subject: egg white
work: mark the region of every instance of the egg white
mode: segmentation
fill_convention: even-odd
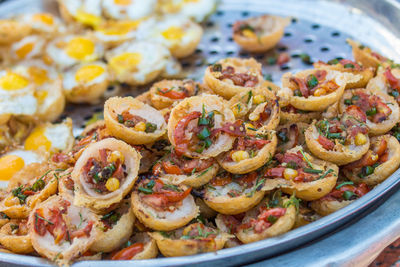
[[[201,22],[208,16],[216,9],[217,1],[215,0],[197,0],[193,1],[177,0],[167,0],[161,7],[162,11],[167,14],[174,14],[193,19],[197,22]]]
[[[13,43],[10,50],[11,54],[13,60],[26,60],[42,56],[44,47],[45,47],[46,42],[44,38],[40,36],[36,35],[30,35],[15,43]],[[31,45],[29,44],[33,44],[33,46],[31,50],[23,57],[18,56],[17,51],[22,48],[22,50],[25,45]]]
[[[92,85],[101,83],[108,79],[107,69],[107,65],[102,62],[96,61],[98,62],[93,62],[86,64],[81,64],[76,66],[70,70],[66,72],[65,73],[63,77],[63,87],[65,91],[70,91],[74,89],[75,87],[80,86],[90,86]],[[84,66],[88,66],[86,65],[96,65],[102,67],[104,70],[104,72],[92,80],[87,83],[83,84],[82,83],[77,81],[76,78],[76,74],[78,70]]]
[[[151,15],[155,11],[157,0],[131,0],[131,3],[128,5],[121,5],[117,4],[114,0],[103,0],[102,4],[103,10],[107,17],[114,19],[137,19],[145,17]]]
[[[62,1],[66,8],[69,13],[74,17],[76,16],[79,10],[80,10],[88,14],[95,15],[93,16],[101,17],[102,14],[101,3],[102,0],[68,0],[66,1]]]
[[[94,61],[103,56],[104,50],[103,45],[97,42],[93,39],[85,36],[72,35],[65,36],[53,39],[47,46],[45,50],[47,54],[60,69],[65,69],[70,67],[76,64],[84,62],[89,62]],[[90,40],[95,44],[94,52],[87,58],[89,59],[82,60],[71,57],[66,52],[67,43],[74,38],[79,38],[81,37]],[[66,44],[65,47],[60,48],[58,44],[62,44]]]
[[[131,42],[126,42],[105,54],[108,61],[117,56],[126,52],[133,53],[137,53],[141,55],[141,59],[137,66],[135,71],[132,71],[131,75],[137,80],[143,82],[146,80],[146,75],[154,71],[163,70],[166,66],[167,62],[171,57],[169,50],[161,44],[155,42],[145,41],[129,41]]]
[[[59,18],[49,13],[26,13],[17,18],[21,21],[28,24],[32,27],[34,31],[41,33],[58,33],[65,32],[66,28],[65,27]],[[50,16],[51,17],[53,21],[49,24],[44,22],[39,19],[37,19],[37,16],[43,15],[42,14],[46,16]]]

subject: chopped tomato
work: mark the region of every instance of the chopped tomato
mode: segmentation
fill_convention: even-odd
[[[260,216],[259,214],[258,219],[263,220],[267,220],[269,216],[279,217],[283,216],[286,212],[286,208],[276,208],[268,209],[262,208],[260,211]]]
[[[392,88],[398,91],[400,91],[400,80],[395,77],[391,72],[390,68],[387,68],[385,72],[384,71],[384,75],[386,79],[389,83],[391,87]]]
[[[283,173],[286,168],[282,167],[275,167],[277,168],[272,168],[267,170],[265,174],[265,176],[270,177],[278,178],[282,178],[283,177]]]
[[[175,142],[176,145],[175,150],[176,154],[179,156],[183,155],[186,151],[188,147],[189,140],[185,138],[185,131],[187,127],[190,122],[191,121],[200,117],[201,113],[197,111],[193,111],[184,117],[179,121],[175,127],[175,129],[173,135]]]
[[[184,192],[168,191],[163,192],[163,193],[167,198],[169,203],[170,202],[179,202],[186,198],[190,193],[192,188],[188,187]]]
[[[70,233],[70,239],[73,240],[74,238],[78,238],[86,236],[87,237],[89,237],[94,223],[93,221],[89,221],[85,228],[74,231]]]
[[[237,182],[241,185],[248,185],[246,186],[253,184],[253,183],[257,178],[257,174],[256,172],[253,172],[246,174],[237,179]]]
[[[233,123],[231,123],[229,122],[224,124],[223,127],[215,129],[212,130],[211,135],[212,137],[217,135],[218,133],[223,132],[228,134],[232,136],[238,137],[242,137],[246,136],[246,131],[244,126],[243,125],[243,121],[241,120],[237,120]]]
[[[349,64],[353,65],[354,67],[355,68],[351,68],[355,70],[360,70],[362,69],[360,65],[355,62],[348,59],[343,59],[339,61],[340,64],[344,66],[344,65]]]
[[[160,90],[159,89],[158,94],[171,99],[183,99],[188,96],[187,95],[185,91],[176,91],[171,89],[165,88],[167,89]]]
[[[371,166],[377,162],[378,161],[378,157],[370,150],[368,150],[368,152],[360,159],[354,162],[348,164],[343,167],[346,169],[351,170],[356,168],[360,168],[366,166]]]
[[[382,156],[385,152],[387,148],[387,143],[386,139],[383,138],[379,141],[381,142],[377,145],[373,146],[373,150],[377,155]]]
[[[325,149],[328,150],[333,150],[335,146],[335,143],[334,142],[330,140],[326,137],[322,135],[320,135],[318,136],[318,140],[319,144]]]
[[[361,108],[355,105],[350,105],[350,106],[346,108],[346,113],[351,116],[352,116],[359,121],[364,122],[366,122],[367,118],[366,114],[361,110]]]
[[[37,234],[41,236],[44,236],[47,230],[46,227],[46,222],[44,219],[44,217],[43,210],[39,208],[35,212],[35,218],[34,229]]]
[[[169,161],[163,161],[162,164],[163,168],[167,174],[172,174],[179,175],[183,174],[182,170],[179,167],[179,166],[173,164]]]
[[[315,73],[315,75],[318,81],[321,81],[325,79],[327,74],[327,71],[325,70],[317,70]]]
[[[47,230],[51,233],[54,238],[55,245],[59,243],[66,238],[67,238],[67,226],[62,215],[62,214],[66,213],[66,209],[62,210],[61,210],[57,207],[56,207],[52,209],[49,209],[51,214],[49,221],[53,223],[47,225]]]
[[[116,253],[110,258],[113,260],[130,260],[136,255],[144,250],[144,244],[142,243],[136,243],[124,249],[123,249]]]
[[[290,153],[280,154],[280,153],[275,155],[276,159],[281,163],[289,163],[291,162],[296,163],[297,166],[300,167],[304,165],[304,162],[303,155],[299,152],[295,153]]]
[[[382,163],[386,162],[389,158],[389,154],[390,153],[386,152],[384,154],[379,157],[379,162]]]
[[[325,198],[329,199],[330,198],[339,199],[343,199],[343,193],[346,191],[350,191],[357,195],[359,197],[361,197],[368,193],[370,190],[368,186],[364,183],[362,183],[357,186],[351,185],[344,185],[342,186],[338,189],[334,188],[329,194],[324,197]]]

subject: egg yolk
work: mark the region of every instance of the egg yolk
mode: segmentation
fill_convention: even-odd
[[[0,180],[10,180],[14,174],[23,168],[25,164],[24,160],[20,157],[15,155],[6,155],[0,158]]]
[[[176,41],[181,40],[181,39],[184,35],[184,30],[183,32],[182,28],[174,26],[171,26],[166,30],[162,32],[163,37],[168,40],[172,40]]]
[[[140,53],[134,53],[126,52],[112,58],[111,59],[109,63],[109,66],[119,74],[123,73],[124,71],[131,70],[135,69],[136,67],[140,62],[142,57]]]
[[[114,0],[114,3],[117,5],[129,5],[133,2],[130,0]]]
[[[29,81],[25,78],[20,75],[17,74],[12,72],[7,72],[4,76],[0,77],[0,88],[11,91],[14,90],[19,90],[25,88],[29,83]]]
[[[108,22],[105,24],[98,28],[98,31],[102,32],[107,35],[124,35],[134,30],[138,27],[141,22],[140,20],[136,20],[134,21],[122,21]]]
[[[24,59],[32,50],[34,46],[34,43],[27,43],[23,45],[15,51],[16,54],[19,59]]]
[[[24,146],[26,150],[37,150],[42,147],[44,147],[46,151],[49,151],[51,147],[51,143],[45,135],[45,127],[36,127],[32,132],[27,138],[25,142]]]
[[[76,81],[82,83],[87,83],[93,80],[98,77],[102,74],[104,73],[104,68],[100,66],[96,65],[88,65],[82,67],[76,72],[75,77]]]
[[[40,105],[43,104],[43,103],[47,97],[48,96],[48,92],[44,90],[39,90],[41,91],[35,91],[34,95]]]
[[[53,25],[54,21],[53,17],[50,14],[40,13],[38,14],[33,15],[33,19],[34,21],[41,22],[45,24],[50,26]]]
[[[40,86],[42,85],[49,80],[48,76],[47,75],[47,71],[44,69],[33,66],[32,66],[28,68],[28,74],[35,84]]]
[[[78,60],[83,60],[88,56],[93,54],[95,49],[95,44],[90,40],[80,37],[76,37],[78,38],[74,38],[69,41],[66,47],[66,53],[71,57]]]
[[[95,27],[99,25],[101,22],[101,17],[91,14],[88,13],[80,9],[76,12],[75,17],[75,19],[83,24]]]

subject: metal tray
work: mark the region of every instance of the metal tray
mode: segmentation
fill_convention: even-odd
[[[269,0],[222,0],[217,11],[204,25],[206,30],[202,41],[194,55],[181,61],[192,79],[201,79],[206,66],[222,58],[234,56],[245,57],[253,56],[264,64],[264,74],[271,74],[273,81],[278,84],[280,76],[287,71],[294,72],[311,67],[302,62],[299,55],[306,52],[314,60],[328,60],[336,57],[351,58],[351,49],[344,41],[349,37],[356,39],[389,57],[399,61],[400,57],[400,28],[394,28],[400,21],[400,3],[393,0],[371,0],[367,1],[347,0],[328,1],[324,0],[287,0],[283,1]],[[400,169],[384,182],[365,196],[343,209],[308,225],[291,231],[283,235],[257,242],[215,252],[185,257],[119,262],[121,266],[133,265],[138,266],[168,266],[197,265],[202,266],[211,265],[236,265],[254,262],[286,252],[331,232],[352,220],[358,219],[371,209],[376,207],[386,195],[400,183]],[[231,38],[231,27],[236,20],[265,13],[292,17],[292,24],[286,28],[285,35],[275,50],[264,54],[253,55],[239,49]],[[57,12],[55,0],[13,0],[0,4],[0,18],[26,12],[43,11]],[[74,119],[76,133],[80,130],[93,113],[102,111],[102,103],[94,106],[68,105],[63,117],[69,116]],[[43,266],[50,264],[45,260],[37,257],[6,254],[0,253],[0,262],[8,266],[15,265]],[[284,66],[267,66],[266,58],[274,53],[288,51],[292,60]],[[78,262],[73,266],[109,266],[111,261]],[[137,95],[147,88],[139,88],[122,94]]]

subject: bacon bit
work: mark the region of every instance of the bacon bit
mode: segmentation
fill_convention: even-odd
[[[303,97],[307,98],[309,95],[309,90],[304,79],[298,78],[293,76],[293,77],[290,78],[291,81],[297,84],[298,87],[301,92]]]
[[[188,114],[179,121],[175,127],[175,130],[173,134],[174,139],[176,144],[175,151],[178,156],[181,156],[187,151],[188,147],[189,140],[185,138],[185,131],[188,125],[191,121],[200,117],[202,112],[194,111]]]
[[[54,238],[55,245],[56,244],[58,244],[67,237],[67,227],[66,223],[63,218],[62,214],[65,214],[68,210],[66,209],[61,210],[57,207],[54,208],[49,210],[51,214],[49,221],[50,221],[54,224],[48,224],[46,227],[47,229],[51,234]]]
[[[222,218],[223,222],[230,231],[228,232],[231,234],[236,233],[239,229],[239,227],[245,214],[243,213],[241,213],[237,215],[222,215]]]
[[[120,180],[122,180],[125,176],[123,168],[121,164],[118,164],[118,166],[114,173],[113,173],[112,177],[114,177]]]
[[[237,137],[242,137],[246,136],[246,132],[245,127],[242,120],[236,120],[234,123],[228,122],[223,125],[223,127],[215,129],[213,129],[211,133],[211,137],[213,137],[217,135],[218,133],[223,132],[232,136]]]
[[[70,236],[71,242],[74,238],[78,238],[86,236],[86,237],[90,237],[90,233],[94,224],[94,222],[93,221],[89,221],[85,228],[74,231],[70,233]]]
[[[372,151],[373,149],[374,153],[378,155],[378,156],[382,156],[386,151],[387,147],[387,143],[386,139],[382,138],[380,141],[380,143],[376,145],[374,145]]]
[[[326,137],[321,135],[318,136],[318,141],[319,143],[324,149],[329,150],[333,150],[335,146],[335,143]]]
[[[70,159],[71,158],[67,155],[63,153],[56,153],[52,156],[51,160],[56,163],[67,163]]]
[[[263,148],[263,147],[271,142],[270,140],[256,139],[246,139],[244,140],[246,147],[254,146],[259,150]]]
[[[382,163],[386,162],[389,158],[389,154],[390,153],[386,152],[381,156],[379,158],[379,162]]]
[[[158,93],[159,95],[172,99],[183,99],[187,97],[188,96],[187,94],[184,90],[180,91],[176,91],[172,89],[166,88],[159,90]]]
[[[213,178],[210,182],[211,185],[214,186],[224,186],[232,182],[232,178],[230,174],[227,174],[223,176],[217,176]]]
[[[130,260],[136,255],[144,250],[144,244],[142,243],[136,243],[115,253],[111,256],[111,260]]]
[[[277,59],[277,63],[280,67],[281,66],[289,62],[290,61],[290,57],[288,53],[284,52],[285,53],[280,53]]]
[[[350,116],[352,116],[358,120],[362,122],[366,122],[367,118],[366,114],[361,110],[361,108],[355,105],[351,105],[346,108],[346,113]]]
[[[360,159],[354,162],[348,164],[343,167],[344,168],[348,170],[352,170],[358,168],[360,168],[366,166],[371,166],[377,162],[378,161],[378,157],[370,150],[368,150],[368,152]]]
[[[395,77],[392,73],[390,68],[388,67],[384,73],[384,75],[386,79],[389,83],[392,89],[394,89],[400,92],[400,80]]]
[[[336,187],[329,193],[325,196],[324,195],[323,199],[330,200],[342,200],[343,198],[343,193],[346,191],[350,191],[357,195],[359,197],[361,197],[368,193],[370,190],[370,189],[367,184],[363,183],[362,183],[357,186],[351,185],[345,185],[341,186],[339,189],[336,189]]]
[[[63,179],[63,182],[65,186],[68,190],[74,190],[74,182],[71,178],[71,176],[67,176],[67,177]]]
[[[172,164],[168,161],[163,161],[162,164],[163,169],[164,169],[167,174],[172,174],[179,175],[183,174],[182,170],[176,165]]]
[[[325,79],[327,74],[327,71],[325,70],[317,70],[314,74],[317,79],[319,82]]]
[[[257,178],[257,174],[256,172],[253,172],[249,173],[240,177],[237,181],[241,186],[247,186],[252,185]]]
[[[269,177],[279,178],[283,178],[283,173],[286,168],[282,167],[275,167],[277,168],[272,168],[267,170],[264,176]]]
[[[100,158],[100,160],[104,166],[105,165],[109,162],[107,161],[108,155],[107,150],[109,149],[100,149],[99,152]]]
[[[260,214],[258,217],[258,219],[265,220],[267,220],[269,216],[280,217],[286,214],[286,208],[274,208],[270,209],[262,208],[260,210]]]
[[[303,155],[299,152],[295,153],[289,153],[281,154],[279,153],[275,155],[276,159],[281,163],[286,163],[293,162],[297,164],[298,166],[299,167],[304,166],[305,162],[304,163]]]
[[[198,172],[202,171],[208,168],[212,165],[213,165],[215,161],[213,158],[208,158],[210,159],[198,159],[184,160],[183,162],[179,163],[179,166],[183,166],[181,168],[183,172],[187,174],[192,173],[195,168],[196,170],[194,171]]]

